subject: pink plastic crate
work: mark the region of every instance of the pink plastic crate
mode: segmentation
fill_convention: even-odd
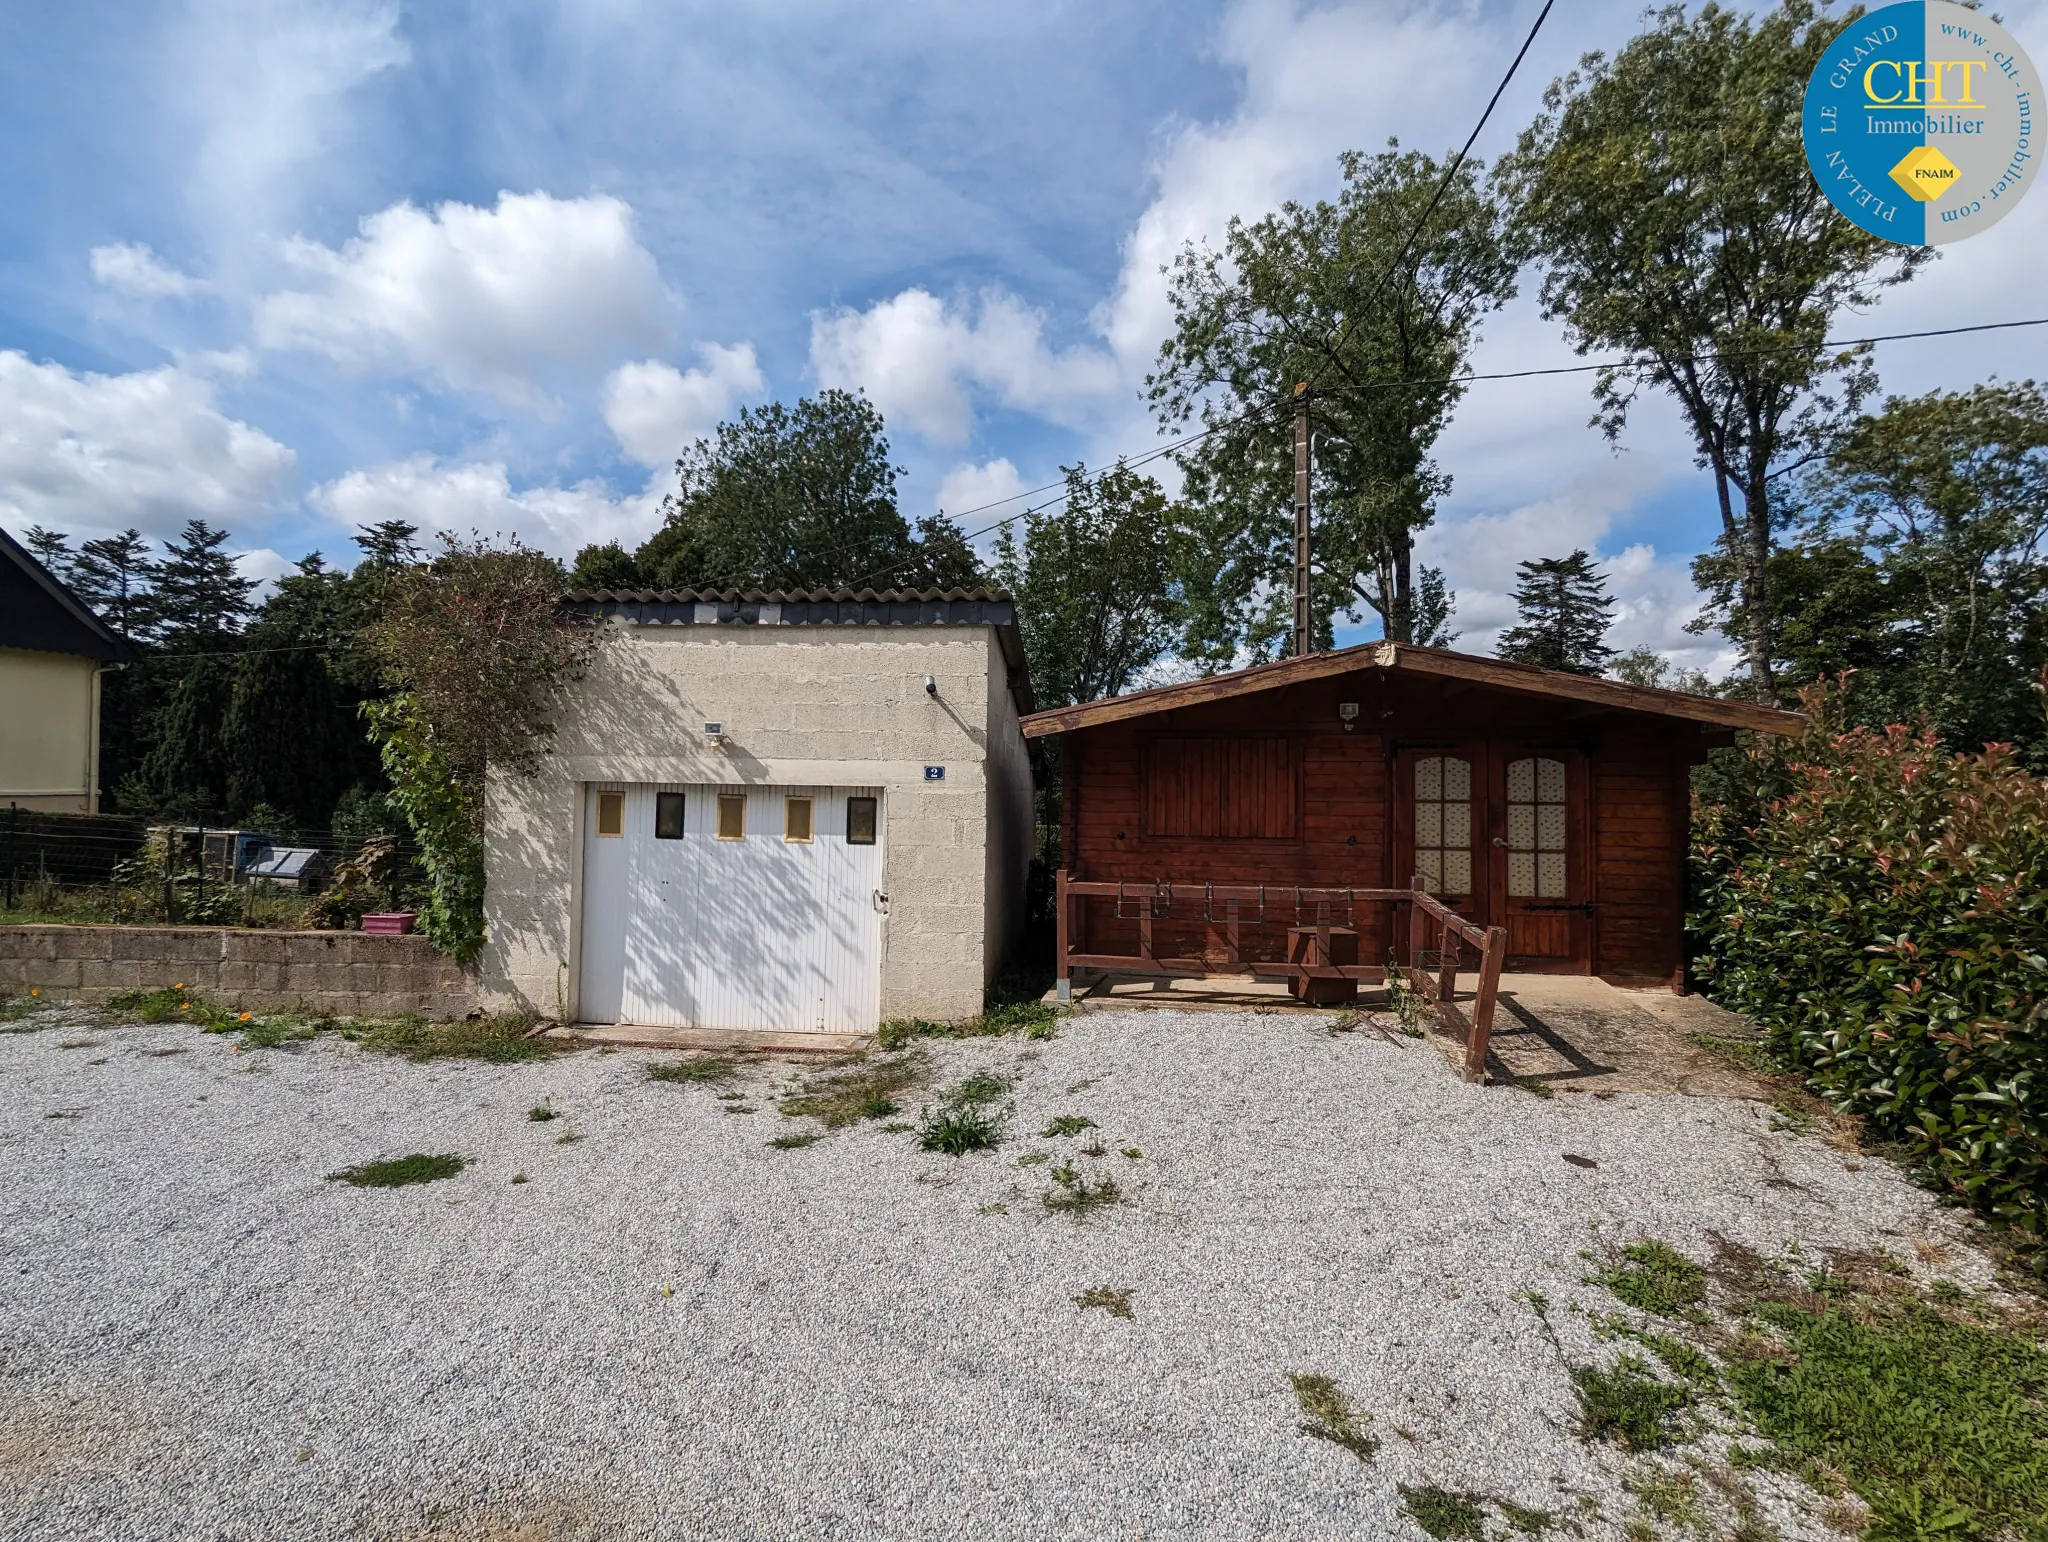
[[[411,912],[364,914],[361,927],[363,933],[385,935],[405,935],[413,933],[418,914]]]

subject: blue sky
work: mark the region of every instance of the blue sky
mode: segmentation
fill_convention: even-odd
[[[1440,154],[1462,139],[1535,13],[1535,3],[921,3],[454,3],[75,0],[0,13],[0,523],[98,534],[132,524],[160,538],[194,515],[231,528],[250,570],[270,575],[314,547],[347,561],[353,524],[400,516],[429,528],[511,530],[555,552],[650,531],[676,449],[743,403],[841,385],[864,388],[888,416],[908,513],[958,511],[1157,442],[1137,389],[1166,326],[1159,264],[1228,219],[1332,191],[1337,152],[1400,138]],[[1719,650],[1681,630],[1694,602],[1684,565],[1714,530],[1708,492],[1672,413],[1650,405],[1616,454],[1591,427],[1582,383],[1475,386],[1438,452],[1455,485],[1424,545],[1458,590],[1462,646],[1484,647],[1507,620],[1514,562],[1589,546],[1624,602],[1616,637],[1708,664]],[[2038,194],[1997,228],[1955,248],[1853,330],[1905,330],[2046,312],[2036,255],[2048,244],[2048,195]],[[1640,6],[1585,0],[1556,10],[1479,148],[1490,159],[1534,113],[1543,86],[1585,50],[1625,43]],[[1879,355],[1886,389],[1910,391],[2041,373],[2042,337],[2014,335],[1890,346]],[[1560,331],[1536,312],[1533,274],[1481,343],[1482,370],[1570,362]],[[2037,60],[2048,59],[2048,2],[2002,12]]]

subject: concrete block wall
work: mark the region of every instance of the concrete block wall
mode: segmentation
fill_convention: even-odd
[[[301,1010],[340,1016],[422,1013],[435,1018],[459,1017],[470,1011],[475,997],[468,974],[420,938],[326,931],[296,932],[203,928],[0,925],[0,992],[19,995],[35,987],[52,996],[101,1003],[121,991],[181,984],[218,1002],[251,1011]]]

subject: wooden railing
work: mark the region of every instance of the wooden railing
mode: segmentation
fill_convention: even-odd
[[[1467,1081],[1484,1082],[1491,1030],[1506,947],[1506,930],[1469,923],[1426,891],[1420,875],[1405,889],[1213,884],[1134,883],[1073,880],[1063,870],[1056,876],[1057,976],[1059,995],[1068,997],[1074,970],[1153,978],[1203,978],[1225,973],[1300,982],[1305,994],[1311,981],[1383,982],[1388,968],[1341,958],[1340,938],[1356,937],[1359,906],[1409,905],[1409,961],[1402,971],[1405,983],[1465,1046],[1464,1074]],[[1075,906],[1091,898],[1112,900],[1114,920],[1136,922],[1138,952],[1129,954],[1076,950]],[[1161,957],[1155,945],[1155,930],[1161,923],[1186,925],[1199,921],[1224,960],[1219,968],[1204,957]],[[1286,961],[1248,959],[1243,952],[1243,928],[1283,925],[1298,942]],[[1456,1003],[1456,984],[1464,943],[1478,950],[1477,981],[1469,1017]],[[1434,956],[1434,972],[1424,966]]]

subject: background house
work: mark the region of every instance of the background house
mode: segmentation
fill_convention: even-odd
[[[133,659],[134,651],[30,553],[0,529],[0,804],[41,811],[85,813],[98,812],[101,675],[107,667]]]
[[[1339,892],[1347,888],[1407,888],[1415,877],[1473,924],[1507,929],[1507,968],[1675,983],[1680,979],[1691,768],[1739,728],[1789,736],[1805,722],[1797,713],[1439,650],[1379,642],[1036,714],[1023,723],[1027,737],[1064,737],[1063,862],[1068,880],[1127,884],[1125,895],[1071,899],[1061,934],[1071,953],[1140,955],[1141,926],[1152,960],[1132,957],[1130,973],[1229,970],[1228,914],[1204,886],[1250,886],[1255,894],[1236,898],[1244,962],[1284,959],[1287,925],[1333,905],[1356,932],[1361,967],[1407,955],[1407,905],[1363,902],[1350,915]],[[1296,917],[1296,889],[1321,890]]]
[[[681,592],[575,594],[569,603],[606,624],[607,638],[560,713],[553,749],[532,778],[493,771],[488,796],[486,947],[478,967],[485,992],[565,1020],[748,1030],[870,1032],[882,1018],[971,1016],[1019,937],[1033,826],[1030,765],[1018,718],[1032,703],[1013,608],[1007,596],[981,591]]]

